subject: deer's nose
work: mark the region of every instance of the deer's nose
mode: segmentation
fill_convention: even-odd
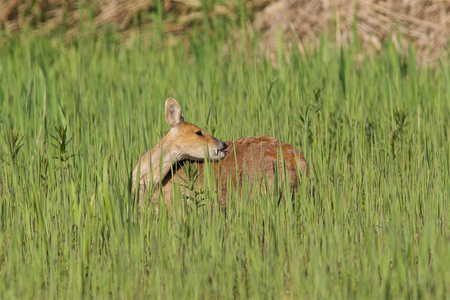
[[[225,144],[227,143],[221,142],[221,149],[222,147],[221,151],[226,152],[228,151],[228,146]]]

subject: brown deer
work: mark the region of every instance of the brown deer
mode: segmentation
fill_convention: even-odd
[[[215,176],[215,184],[218,191],[221,206],[225,207],[228,182],[233,186],[241,186],[246,179],[254,187],[260,185],[262,188],[263,181],[269,184],[268,188],[272,187],[276,180],[282,181],[288,180],[291,192],[295,192],[299,184],[298,174],[308,174],[309,167],[301,152],[291,145],[270,137],[263,136],[242,138],[232,141],[223,142],[213,137],[198,127],[184,121],[181,109],[177,101],[173,98],[167,98],[165,105],[165,120],[170,127],[169,131],[156,146],[141,156],[133,172],[132,192],[139,188],[141,199],[144,194],[150,190],[155,201],[159,188],[164,193],[164,201],[167,206],[170,202],[174,187],[178,186],[183,194],[189,193],[189,188],[185,185],[193,177],[187,173],[195,173],[195,182],[191,187],[198,190],[203,187],[205,160],[208,161]],[[187,168],[183,166],[187,162]],[[189,172],[190,168],[194,172]]]

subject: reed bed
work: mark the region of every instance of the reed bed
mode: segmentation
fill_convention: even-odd
[[[188,36],[190,43],[183,46],[167,44],[156,34],[152,43],[146,43],[137,36],[127,47],[119,42],[118,34],[109,32],[92,38],[81,35],[73,44],[66,44],[63,38],[12,38],[0,47],[0,289],[0,298],[16,299],[69,298],[162,298],[166,299],[221,298],[324,298],[446,298],[450,284],[450,227],[449,223],[450,161],[450,66],[443,62],[432,68],[416,65],[415,47],[408,47],[409,56],[400,55],[392,41],[385,43],[377,57],[361,56],[361,42],[336,51],[332,41],[322,38],[316,51],[304,54],[279,40],[276,65],[260,50],[258,38],[244,35],[238,44],[234,38],[211,37],[210,33]],[[130,174],[138,156],[158,142],[168,128],[164,121],[164,101],[169,95],[179,100],[186,118],[222,140],[228,140],[246,136],[267,135],[279,138],[300,148],[311,166],[311,176],[302,179],[301,188],[293,200],[285,194],[250,196],[245,190],[230,190],[226,213],[217,206],[215,196],[207,196],[199,205],[188,205],[182,195],[175,195],[175,207],[167,209],[161,204],[157,215],[151,201],[139,212],[136,196],[130,193]],[[213,178],[207,177],[205,191]]]

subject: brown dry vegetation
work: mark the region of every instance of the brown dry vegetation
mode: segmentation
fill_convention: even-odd
[[[277,30],[291,45],[298,45],[301,51],[306,51],[304,40],[312,41],[312,46],[316,45],[318,37],[324,34],[333,35],[338,44],[346,44],[354,38],[354,27],[363,45],[370,49],[379,50],[384,42],[391,38],[398,49],[405,49],[409,40],[417,47],[419,61],[433,61],[447,51],[450,35],[450,1],[446,0],[281,0],[274,1],[254,0],[245,2],[245,7],[250,18],[252,28],[261,34],[264,47],[273,48]],[[94,28],[101,28],[107,24],[115,24],[124,37],[134,28],[152,28],[160,25],[163,33],[181,34],[190,30],[194,24],[201,24],[206,16],[211,19],[219,16],[236,22],[240,17],[239,1],[218,1],[182,0],[173,1],[135,0],[99,0],[95,1],[43,0],[0,0],[0,30],[12,33],[19,32],[23,28],[29,28],[36,34],[52,34],[56,31],[63,32],[68,40],[72,40],[77,35],[80,25],[90,20]],[[163,13],[162,24],[155,24],[149,13]]]
[[[151,13],[163,12],[164,17],[162,30],[166,33],[182,33],[190,29],[195,22],[201,22],[206,9],[210,18],[224,16],[230,18],[235,18],[236,6],[234,2],[224,2],[205,8],[199,0],[174,1],[134,0],[106,0],[90,1],[84,0],[80,1],[60,0],[27,0],[23,1],[13,0],[0,0],[0,28],[9,32],[18,32],[23,28],[31,28],[35,34],[48,34],[65,27],[68,39],[75,37],[81,24],[90,20],[95,28],[100,28],[107,24],[115,24],[121,32],[125,32],[131,28],[153,27]]]
[[[424,62],[435,60],[440,55],[446,52],[449,43],[450,33],[450,1],[446,0],[322,0],[318,1],[302,0],[280,0],[273,3],[257,14],[254,23],[256,30],[264,32],[265,42],[269,47],[273,47],[277,29],[281,33],[282,37],[299,45],[301,51],[305,52],[304,40],[313,41],[312,46],[314,47],[319,36],[324,33],[333,34],[338,44],[345,45],[354,38],[354,27],[360,40],[367,49],[379,50],[384,42],[391,38],[397,50],[407,49],[408,40],[416,46],[419,60]]]

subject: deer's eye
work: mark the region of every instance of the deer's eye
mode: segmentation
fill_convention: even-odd
[[[204,133],[201,131],[197,131],[195,134],[199,136],[204,137]]]

